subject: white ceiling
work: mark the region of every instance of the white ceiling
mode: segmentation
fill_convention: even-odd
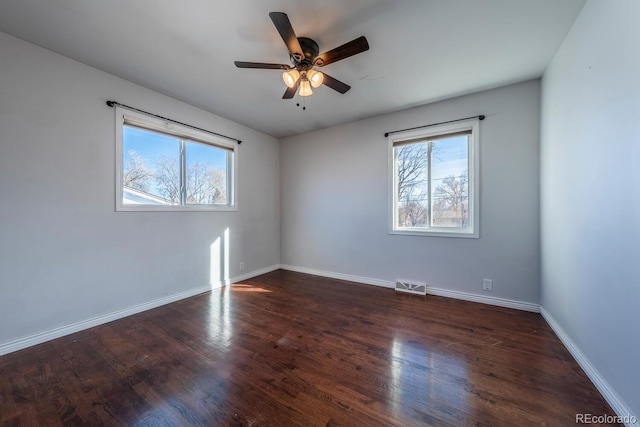
[[[0,0],[0,30],[53,51],[277,137],[289,136],[455,96],[539,77],[560,45],[586,0],[231,0]],[[313,38],[324,52],[362,35],[366,36],[370,45],[369,51],[325,67],[321,70],[353,87],[344,96],[325,86],[316,89],[311,97],[306,98],[306,112],[296,106],[296,100],[281,100],[285,88],[280,71],[236,69],[233,60],[281,63],[290,63],[286,48],[268,15],[270,11],[286,12],[297,35]]]

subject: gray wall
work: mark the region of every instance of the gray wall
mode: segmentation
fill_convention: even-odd
[[[246,261],[246,273],[279,264],[279,145],[276,139],[4,34],[0,32],[0,346],[14,340],[208,285],[211,281],[211,244],[229,228],[229,276],[237,276],[240,261]],[[107,98],[244,140],[239,147],[239,212],[115,212],[115,157],[114,110],[104,105]]]
[[[540,81],[535,80],[423,106],[281,140],[280,159],[282,264],[310,269],[388,281],[398,278],[422,281],[434,287],[537,304],[539,300],[539,139]],[[470,116],[484,113],[487,118],[481,122],[480,159],[481,186],[480,193],[480,239],[471,239],[392,235],[388,234],[388,200],[387,141],[383,134],[387,131]],[[482,292],[482,278],[494,279],[494,292]]]
[[[640,28],[638,24],[640,2],[633,0],[592,1],[588,2],[543,77],[542,95],[541,168],[542,271],[541,301],[544,310],[550,314],[598,372],[635,414],[640,415],[640,366],[637,359],[640,349],[637,328],[640,324],[640,76]]]

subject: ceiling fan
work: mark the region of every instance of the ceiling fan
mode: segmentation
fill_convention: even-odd
[[[297,37],[285,12],[269,12],[270,17],[288,49],[292,65],[252,62],[234,61],[237,68],[272,69],[284,70],[283,79],[287,87],[282,99],[291,99],[299,89],[299,96],[308,96],[312,94],[312,87],[316,88],[323,84],[343,94],[350,90],[350,86],[324,73],[313,69],[315,67],[322,67],[368,50],[369,46],[366,38],[362,36],[327,52],[319,54],[319,45],[313,40],[306,37]]]

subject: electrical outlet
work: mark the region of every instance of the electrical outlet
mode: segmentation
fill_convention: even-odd
[[[240,271],[244,271],[245,269],[245,262],[243,261],[239,263]]]
[[[483,279],[483,290],[488,291],[492,291],[492,288],[493,284],[491,279]]]

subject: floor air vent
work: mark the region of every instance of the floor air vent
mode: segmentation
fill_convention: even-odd
[[[403,280],[398,279],[396,282],[395,289],[396,291],[409,293],[421,295],[426,295],[427,286],[426,283]]]

